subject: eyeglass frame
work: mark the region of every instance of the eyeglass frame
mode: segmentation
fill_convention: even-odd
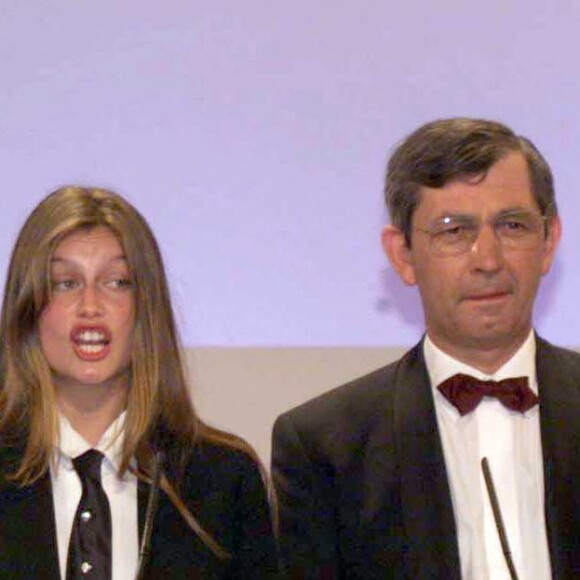
[[[554,216],[541,214],[527,210],[513,209],[501,212],[485,220],[481,220],[470,214],[459,214],[445,215],[436,220],[431,228],[421,228],[413,225],[412,230],[418,231],[428,235],[433,246],[439,254],[452,256],[464,254],[470,252],[480,236],[483,225],[487,224],[491,226],[495,236],[501,246],[516,249],[533,249],[539,240],[538,234],[543,231],[546,237],[548,230],[547,222]],[[497,228],[505,225],[514,224],[514,217],[523,217],[527,216],[536,220],[537,229],[525,231],[512,236],[503,234]],[[458,238],[447,246],[444,245],[442,236],[454,230],[453,223],[457,227],[471,226],[472,230],[462,238]],[[437,230],[438,226],[442,229]]]

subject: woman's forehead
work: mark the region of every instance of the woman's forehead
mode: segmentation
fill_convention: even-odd
[[[105,226],[98,226],[93,228],[77,230],[70,233],[65,236],[59,241],[54,250],[51,262],[67,259],[95,257],[113,259],[125,259],[125,253],[121,242],[116,234],[109,228]]]

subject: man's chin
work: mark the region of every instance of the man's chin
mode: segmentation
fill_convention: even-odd
[[[506,319],[494,321],[487,321],[483,324],[474,326],[463,337],[466,346],[487,351],[498,350],[506,350],[517,349],[526,339],[529,333],[530,329],[517,329],[512,326],[504,324]]]

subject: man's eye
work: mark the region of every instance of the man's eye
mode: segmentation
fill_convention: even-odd
[[[465,237],[470,235],[473,231],[473,227],[467,224],[449,224],[444,227],[438,228],[434,230],[434,234],[436,237],[448,239],[459,238]]]
[[[524,234],[530,232],[531,230],[530,224],[524,220],[518,219],[506,219],[497,221],[496,228],[499,232],[512,235],[516,234]]]

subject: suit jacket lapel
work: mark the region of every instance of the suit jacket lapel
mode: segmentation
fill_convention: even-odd
[[[540,418],[544,467],[546,523],[547,527],[553,577],[559,579],[579,578],[580,573],[580,500],[578,494],[580,487],[580,430],[578,426],[580,419],[580,369],[571,364],[570,355],[538,338],[537,343],[537,368],[540,404]]]
[[[406,355],[402,361],[396,386],[395,417],[395,429],[397,440],[397,452],[400,462],[402,510],[405,528],[409,542],[408,565],[411,578],[435,578],[460,579],[460,566],[455,524],[441,441],[439,436],[433,400],[421,343]]]

